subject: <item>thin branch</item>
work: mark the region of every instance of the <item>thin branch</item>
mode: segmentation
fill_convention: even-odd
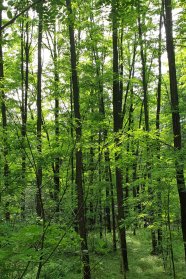
[[[10,25],[14,23],[16,19],[20,17],[20,16],[26,12],[35,5],[41,1],[39,0],[37,0],[37,1],[31,4],[24,9],[19,13],[17,14],[10,20],[2,26],[0,28],[1,32],[2,31]]]

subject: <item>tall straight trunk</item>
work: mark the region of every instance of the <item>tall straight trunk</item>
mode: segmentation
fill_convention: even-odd
[[[115,207],[114,192],[114,188],[112,178],[112,173],[110,165],[110,158],[109,161],[109,176],[110,186],[111,202],[112,219],[112,239],[113,247],[113,251],[116,251],[117,250],[116,231],[116,218]]]
[[[72,85],[71,78],[70,81],[70,122],[71,120],[70,133],[72,142],[73,142],[74,136],[73,120],[74,116],[73,102],[73,98]],[[71,181],[72,185],[71,192],[71,200],[72,208],[74,208],[74,148],[72,148],[71,159]]]
[[[55,27],[54,34],[54,78],[55,98],[55,114],[54,112],[55,120],[55,138],[56,144],[58,147],[59,143],[59,82],[58,63],[57,43],[56,33],[56,29]],[[58,155],[55,157],[54,166],[54,199],[56,203],[56,212],[59,212],[59,206],[60,206],[59,202],[60,184],[60,158]]]
[[[148,99],[147,82],[146,64],[146,56],[144,51],[143,42],[142,24],[141,22],[140,15],[138,17],[138,29],[139,33],[140,47],[140,52],[142,68],[142,76],[143,90],[144,102],[143,100],[144,108],[145,125],[145,129],[148,133],[150,129],[149,126],[149,108]]]
[[[102,206],[102,189],[100,189],[99,192],[98,202],[99,216],[99,229],[100,239],[102,238],[103,234],[103,223]],[[98,155],[99,153],[98,158],[98,176],[99,186],[101,183],[101,173],[102,175],[101,166],[101,147],[100,149],[101,143],[101,131],[99,131],[99,137],[98,142],[99,140]]]
[[[120,24],[122,24],[121,29],[121,31],[117,33],[120,33],[121,32],[118,37],[119,37],[118,40],[119,40],[118,43],[118,63],[119,79],[119,87],[121,97],[123,94],[123,73],[124,69],[123,60],[123,23]],[[126,97],[125,101],[125,105],[126,105],[127,95],[128,97],[128,92],[126,92],[125,99]],[[124,116],[123,117],[124,119]]]
[[[75,152],[76,162],[76,179],[75,177],[77,193],[78,207],[77,217],[79,228],[79,232],[81,239],[81,251],[82,255],[83,273],[84,279],[90,279],[91,277],[89,259],[89,254],[87,242],[87,232],[86,227],[85,212],[83,184],[83,178],[82,180],[83,172],[83,160],[81,144],[82,130],[81,116],[80,112],[79,89],[77,67],[76,48],[75,44],[74,31],[73,14],[71,4],[71,0],[66,0],[67,12],[68,10],[69,28],[70,46],[71,64],[73,93],[74,109],[74,116],[76,120],[76,126],[75,130],[76,136],[76,142],[77,144]]]
[[[3,55],[3,46],[2,48],[3,40],[3,32],[0,28],[0,88],[1,88],[0,92],[1,98],[0,96],[1,104],[1,108],[3,135],[3,149],[4,169],[4,173],[3,171],[4,179],[4,186],[7,191],[7,193],[10,191],[9,188],[8,178],[9,174],[9,167],[7,159],[8,154],[7,137],[7,111],[5,101],[4,82],[4,74]],[[6,202],[5,209],[5,218],[6,220],[10,220],[10,215],[8,207],[9,207],[9,202]],[[2,9],[0,9],[0,27],[2,26]],[[1,6],[3,6],[3,0],[1,0],[0,3]]]
[[[118,23],[117,18],[117,1],[112,1],[112,30],[113,52],[113,113],[114,123],[115,143],[118,148],[120,146],[119,139],[119,132],[121,132],[122,126],[122,93],[120,89],[119,82],[119,76],[118,41],[118,31],[117,27]],[[116,188],[117,194],[118,216],[118,226],[121,252],[122,264],[124,272],[128,271],[128,261],[127,250],[126,235],[126,231],[125,227],[122,223],[125,218],[123,202],[124,202],[123,189],[123,177],[122,170],[120,166],[118,166],[118,162],[121,156],[120,152],[115,153],[116,169]]]
[[[133,50],[132,59],[129,71],[128,80],[126,88],[124,102],[123,101],[122,117],[122,122],[123,122],[126,112],[127,105],[127,101],[128,95],[130,91],[131,83],[131,78],[135,77],[134,76],[134,72],[135,62],[136,55],[137,43],[137,38],[136,34],[135,34]],[[130,62],[129,63],[130,65]]]
[[[26,162],[25,145],[25,141],[27,129],[27,104],[28,96],[29,76],[29,58],[30,54],[29,33],[29,24],[30,23],[26,22],[25,31],[24,30],[24,20],[22,23],[21,45],[21,66],[22,86],[22,105],[21,109],[22,127],[21,131],[22,139],[22,184],[24,188],[23,189],[22,193],[21,212],[23,219],[25,215],[25,195],[26,175]],[[28,14],[27,12],[27,16],[28,18]]]
[[[42,228],[43,231],[41,237],[39,245],[39,249],[41,253],[38,264],[36,279],[39,279],[41,275],[41,271],[43,266],[43,252],[45,237],[45,214],[42,195],[42,188],[43,170],[41,161],[42,153],[42,46],[43,24],[43,0],[41,0],[41,1],[38,5],[39,22],[38,29],[38,60],[37,81],[37,145],[38,159],[36,171],[36,187],[37,185],[36,192],[36,212],[38,216],[38,217],[43,219]]]
[[[172,11],[172,0],[164,0],[165,10],[165,23],[166,39],[166,43],[168,58],[169,71],[170,87],[171,102],[172,116],[172,123],[174,139],[174,146],[176,158],[175,160],[176,174],[176,179],[179,196],[180,203],[181,217],[181,224],[183,237],[185,257],[186,262],[186,190],[185,185],[184,168],[182,154],[181,155],[182,150],[182,146],[181,127],[180,123],[179,102],[178,90],[177,79],[176,68],[175,55],[173,39],[173,34]]]
[[[90,185],[90,195],[89,210],[90,214],[89,221],[90,229],[92,230],[94,228],[95,222],[94,204],[94,188],[93,190],[94,180],[94,149],[93,147],[94,143],[94,139],[93,135],[91,135],[91,139],[90,156],[90,168],[89,166],[90,174],[90,179],[89,177]]]
[[[160,131],[160,123],[161,103],[161,98],[162,74],[162,65],[161,61],[162,45],[162,10],[160,14],[159,31],[159,36],[158,63],[159,72],[158,75],[158,80],[157,97],[157,101],[156,120],[156,128],[157,136],[159,139]],[[162,248],[162,216],[161,218],[162,212],[161,192],[161,189],[159,189],[160,181],[161,181],[159,177],[157,181],[158,183],[158,191],[157,195],[158,203],[158,222],[160,222],[160,224],[158,230],[158,252],[161,252]],[[158,140],[157,145],[157,159],[160,160],[160,143]]]
[[[42,3],[38,4],[39,14],[38,38],[38,61],[37,82],[37,147],[38,155],[39,159],[37,163],[36,176],[36,187],[37,185],[36,194],[36,211],[38,216],[44,219],[44,211],[42,197],[42,178],[43,172],[40,157],[41,159],[42,153],[42,102],[42,52],[42,41],[43,21],[43,7]]]

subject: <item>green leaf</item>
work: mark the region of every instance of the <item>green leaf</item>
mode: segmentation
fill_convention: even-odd
[[[13,16],[11,11],[9,10],[7,10],[7,17],[10,19],[12,19]]]

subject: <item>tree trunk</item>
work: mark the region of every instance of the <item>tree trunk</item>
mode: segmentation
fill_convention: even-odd
[[[39,14],[38,38],[38,62],[37,83],[37,146],[38,156],[39,158],[37,163],[36,176],[36,187],[37,185],[36,194],[36,210],[37,214],[39,217],[44,219],[44,211],[42,197],[42,173],[43,173],[41,161],[42,153],[42,139],[41,135],[42,131],[42,57],[41,59],[42,51],[42,40],[43,20],[43,10],[42,12],[43,7],[42,3],[38,4]]]
[[[158,63],[159,72],[158,75],[158,80],[157,97],[157,101],[156,120],[156,128],[157,136],[159,139],[160,131],[160,123],[161,103],[161,99],[162,91],[161,93],[162,79],[162,63],[161,63],[162,47],[162,10],[160,14],[159,31],[159,36]],[[157,197],[158,203],[157,201],[158,215],[158,220],[159,224],[158,231],[158,252],[161,252],[162,250],[162,204],[161,189],[159,189],[159,187],[161,180],[162,179],[158,178],[158,190]],[[160,159],[160,143],[158,139],[157,144],[157,156],[158,162]]]
[[[58,63],[57,43],[56,38],[56,29],[55,27],[54,34],[54,76],[55,96],[55,114],[54,112],[55,120],[55,137],[56,145],[58,148],[59,142],[59,82]],[[56,203],[56,212],[59,212],[60,203],[59,199],[60,187],[60,158],[57,154],[55,157],[54,166],[54,199]]]
[[[180,123],[179,102],[178,92],[177,77],[176,70],[175,55],[173,39],[173,34],[172,11],[172,0],[164,0],[165,10],[165,23],[166,39],[166,43],[168,58],[169,71],[170,87],[171,102],[172,116],[172,123],[174,139],[174,146],[176,158],[175,162],[176,172],[176,179],[179,196],[181,213],[181,222],[183,238],[184,245],[185,259],[186,262],[186,192],[185,185],[184,168],[182,154],[181,155],[182,150],[182,146],[181,127]]]
[[[3,55],[3,49],[2,45],[3,39],[3,32],[1,28],[0,29],[0,77],[1,99],[0,97],[1,103],[1,112],[2,118],[3,138],[3,145],[4,173],[3,171],[4,179],[4,186],[7,191],[7,195],[10,192],[9,187],[8,176],[9,178],[9,167],[7,159],[8,154],[7,137],[7,111],[5,101],[4,82],[4,74]],[[9,203],[7,200],[5,207],[5,218],[8,222],[10,219],[10,213],[8,207],[9,207]],[[2,9],[0,9],[0,28],[2,25]],[[0,3],[1,6],[3,6],[3,1],[1,0]]]
[[[113,39],[113,111],[114,125],[115,141],[116,147],[120,147],[119,140],[119,132],[121,132],[122,126],[122,93],[120,89],[119,83],[118,50],[118,32],[117,27],[118,23],[117,18],[117,1],[112,1],[112,19],[113,29],[112,33]],[[124,272],[128,271],[128,260],[127,251],[126,234],[126,230],[124,224],[122,223],[125,218],[123,202],[124,202],[123,189],[123,176],[121,167],[117,165],[119,160],[121,156],[120,152],[115,153],[116,169],[116,188],[117,194],[118,216],[118,226],[120,242],[121,251],[122,265]]]
[[[76,120],[76,126],[75,130],[76,136],[76,144],[77,142],[75,154],[76,160],[76,180],[75,178],[76,184],[78,204],[78,209],[77,216],[79,228],[79,232],[81,239],[81,245],[82,259],[84,279],[90,279],[91,277],[89,259],[89,254],[87,242],[87,234],[85,216],[85,206],[82,176],[83,174],[83,161],[81,144],[82,128],[80,111],[79,92],[78,76],[77,71],[77,66],[76,49],[75,44],[74,31],[73,14],[71,6],[71,0],[66,0],[66,4],[68,13],[69,25],[70,48],[71,60],[72,82],[73,89],[72,87],[73,92],[74,112],[74,116]]]
[[[29,24],[27,21],[25,27],[25,32],[24,29],[24,20],[22,23],[21,45],[21,66],[22,86],[22,105],[21,109],[22,127],[21,131],[22,139],[22,182],[23,188],[22,193],[21,210],[21,214],[24,219],[25,215],[25,196],[26,176],[26,157],[25,148],[26,148],[25,144],[27,129],[27,104],[28,96],[29,76],[29,58],[30,54],[29,33]],[[27,12],[27,16],[28,18],[28,14]]]

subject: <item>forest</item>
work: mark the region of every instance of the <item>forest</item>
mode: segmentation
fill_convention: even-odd
[[[0,0],[0,174],[0,279],[7,279],[152,279],[186,279],[186,187],[185,183],[186,125],[186,2],[182,0]]]

